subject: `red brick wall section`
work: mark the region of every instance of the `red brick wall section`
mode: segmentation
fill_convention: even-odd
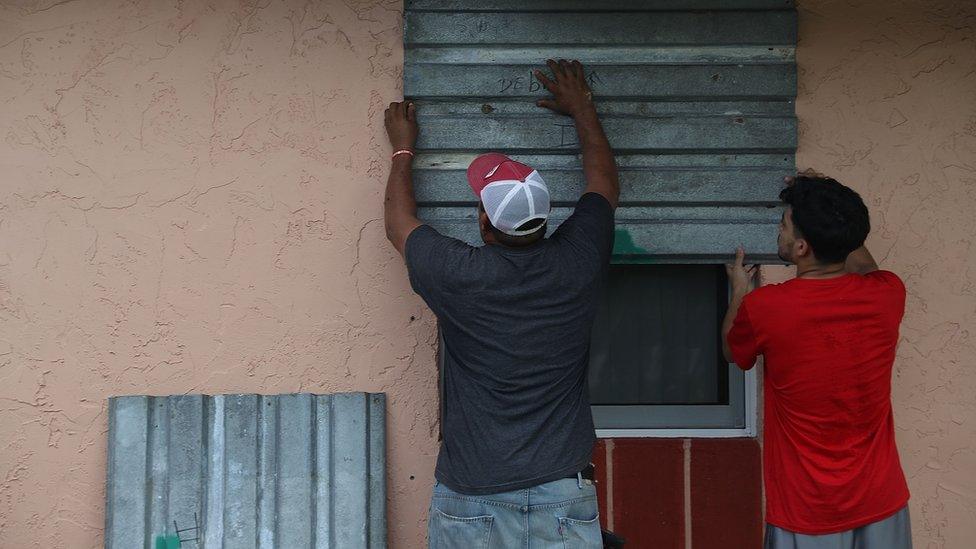
[[[626,539],[626,549],[687,549],[745,549],[760,548],[762,541],[761,476],[760,448],[757,439],[691,439],[689,446],[689,470],[690,504],[687,510],[685,500],[685,439],[633,438],[599,440],[593,452],[602,525]],[[612,514],[607,504],[612,502]]]
[[[682,439],[614,439],[612,488],[614,513],[614,531],[627,540],[626,548],[684,549],[684,501],[683,456]]]
[[[760,548],[762,541],[761,477],[760,449],[756,439],[692,439],[691,444],[691,510],[693,545],[694,549]]]

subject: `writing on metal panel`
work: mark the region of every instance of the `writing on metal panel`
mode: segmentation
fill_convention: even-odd
[[[578,146],[578,135],[574,124],[570,122],[571,123],[556,123],[555,126],[559,128],[559,142],[557,147],[571,147]]]
[[[508,77],[499,78],[497,81],[497,94],[513,94],[517,92],[526,92],[533,93],[542,91],[542,86],[531,70],[525,75],[516,75]],[[603,84],[603,80],[597,71],[590,71],[587,75],[587,80],[591,89],[598,89],[598,84]]]

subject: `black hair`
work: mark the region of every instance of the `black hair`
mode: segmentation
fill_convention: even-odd
[[[532,219],[516,228],[517,231],[526,231],[536,229],[535,232],[520,236],[515,236],[504,233],[492,225],[490,220],[488,224],[495,240],[504,245],[511,247],[521,247],[530,245],[542,239],[546,232],[547,224],[545,219]],[[479,212],[484,211],[483,204],[479,202]]]
[[[870,230],[869,211],[858,193],[831,178],[818,176],[798,175],[791,185],[781,191],[780,200],[791,207],[795,236],[807,240],[815,257],[821,263],[843,263],[849,254],[862,246]]]

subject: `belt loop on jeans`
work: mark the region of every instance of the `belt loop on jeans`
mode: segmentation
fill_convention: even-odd
[[[583,485],[583,483],[582,472],[578,472],[580,473],[577,473],[577,479],[578,489],[582,489]]]
[[[594,465],[591,463],[581,471],[567,476],[562,478],[573,479],[577,479],[580,486],[582,486],[582,481],[587,480],[591,481],[595,480],[595,474]]]

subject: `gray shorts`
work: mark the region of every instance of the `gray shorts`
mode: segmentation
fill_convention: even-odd
[[[765,534],[764,549],[912,549],[912,543],[908,505],[889,517],[864,526],[842,532],[822,535],[808,535],[795,533],[767,524]]]

